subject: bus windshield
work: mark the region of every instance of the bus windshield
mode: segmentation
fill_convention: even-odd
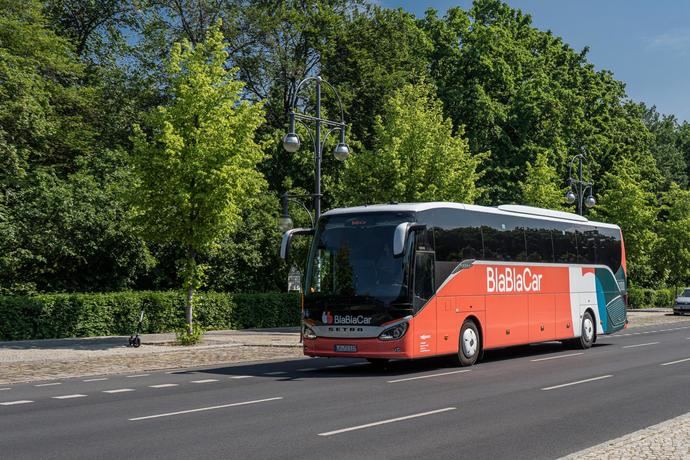
[[[397,256],[393,256],[393,243],[395,230],[399,223],[413,221],[411,213],[367,213],[355,215],[337,215],[324,217],[320,220],[311,251],[307,272],[305,300],[319,298],[329,301],[330,306],[339,303],[367,303],[369,308],[375,306],[388,307],[393,304],[409,303],[408,282],[409,251]]]

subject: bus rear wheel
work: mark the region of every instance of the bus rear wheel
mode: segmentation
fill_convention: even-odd
[[[470,366],[476,363],[482,352],[482,346],[480,337],[477,326],[472,320],[466,320],[461,327],[459,339],[459,347],[457,355],[457,363],[461,366]]]

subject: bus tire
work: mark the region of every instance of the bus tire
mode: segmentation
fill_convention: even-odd
[[[461,327],[459,338],[459,347],[457,355],[457,363],[461,366],[470,366],[476,363],[482,353],[482,345],[480,335],[477,327],[473,320],[466,320]]]
[[[580,339],[576,339],[576,344],[578,348],[583,349],[590,349],[595,340],[596,331],[595,327],[595,323],[592,316],[589,312],[585,312],[583,316],[582,323],[581,334],[579,338]]]

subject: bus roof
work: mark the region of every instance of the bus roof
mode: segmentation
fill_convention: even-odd
[[[497,207],[491,207],[450,202],[421,202],[414,203],[375,204],[344,208],[337,208],[323,213],[324,216],[333,215],[370,212],[417,212],[435,209],[459,209],[478,212],[513,216],[553,221],[574,223],[579,222],[594,226],[619,229],[617,225],[606,223],[590,221],[586,218],[577,214],[566,212],[521,205],[501,205]]]

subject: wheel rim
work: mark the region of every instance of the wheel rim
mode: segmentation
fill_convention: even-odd
[[[463,352],[465,356],[469,358],[474,356],[477,350],[478,343],[477,336],[475,332],[472,328],[467,328],[463,333],[462,340],[463,338]]]
[[[588,317],[586,317],[583,322],[583,332],[585,336],[586,341],[591,341],[593,337],[594,329],[592,320]]]

